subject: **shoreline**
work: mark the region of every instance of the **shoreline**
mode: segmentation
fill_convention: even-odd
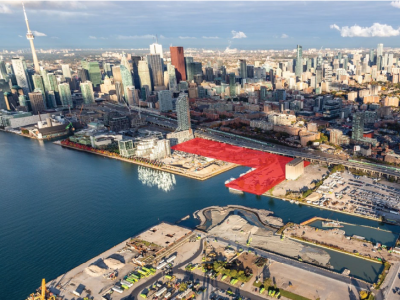
[[[284,237],[301,243],[304,243],[315,246],[325,249],[334,251],[340,253],[352,256],[358,258],[366,260],[374,263],[381,264],[383,265],[384,263],[380,261],[372,259],[362,256],[357,255],[343,250],[339,250],[322,245],[317,243],[313,243],[308,241],[305,241],[301,239],[291,236],[286,236]]]
[[[213,177],[220,174],[233,169],[240,165],[233,165],[229,167],[225,168],[214,173],[203,177],[198,177],[191,175],[183,173],[167,168],[162,168],[147,164],[134,161],[121,157],[102,155],[104,154],[89,151],[66,145],[61,144],[60,140],[52,142],[62,147],[98,155],[105,157],[114,159],[154,169],[161,171],[163,171],[177,175],[180,175],[185,177],[194,179],[204,181]],[[375,221],[379,223],[383,223],[396,226],[400,226],[377,218],[369,217],[367,216],[349,212],[341,211],[334,209],[316,205],[302,201],[299,201],[299,204],[305,205],[316,208],[327,210],[334,212],[345,214],[352,216],[363,218],[369,220]],[[268,194],[268,191],[260,196],[265,196],[271,198],[285,201],[289,201],[294,200],[281,196],[279,197]],[[36,140],[35,138],[17,133],[12,131],[7,131],[1,128],[0,130],[4,132],[16,134],[16,135]],[[370,228],[375,228],[374,226]]]
[[[366,216],[354,213],[341,211],[329,208],[319,206],[311,204],[301,201],[299,201],[299,204],[294,204],[297,205],[305,205],[320,209],[327,210],[334,212],[345,214],[352,216],[358,217],[370,220],[375,221],[379,223],[383,223],[396,226],[400,226],[399,225],[387,222],[384,221],[379,219]],[[270,195],[266,193],[262,194],[262,196],[266,196],[267,197],[285,201],[294,201],[293,199],[285,198],[283,195],[280,199],[279,197]],[[372,227],[370,228],[374,228],[376,227]]]
[[[82,149],[67,145],[63,145],[60,141],[55,141],[54,144],[61,146],[61,147],[88,153],[98,155],[107,158],[115,159],[121,161],[138,165],[170,173],[201,181],[204,181],[213,177],[221,174],[225,172],[233,169],[237,167],[239,166],[235,164],[231,165],[215,172],[205,176],[201,177],[179,172],[169,168],[159,167],[152,165],[144,163],[143,163],[118,156],[110,156],[103,154]]]

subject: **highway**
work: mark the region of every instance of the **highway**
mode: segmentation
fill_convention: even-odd
[[[379,173],[390,176],[400,177],[400,169],[382,165],[368,165],[361,162],[355,162],[336,158],[335,156],[323,153],[318,153],[302,150],[260,141],[238,135],[210,129],[209,128],[196,125],[192,125],[196,136],[220,142],[227,143],[234,145],[272,153],[292,157],[299,157],[308,160],[312,160],[330,164],[340,164],[350,168],[357,168],[369,172]],[[141,113],[146,119],[149,122],[166,128],[173,129],[177,127],[177,120],[167,117],[159,115],[159,111],[148,109],[140,109]],[[106,103],[106,105],[122,112],[127,113],[127,107],[119,104]],[[138,110],[138,108],[131,106],[131,109]]]

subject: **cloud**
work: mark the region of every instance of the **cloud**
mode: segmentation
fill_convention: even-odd
[[[217,36],[212,36],[206,37],[208,36],[202,36],[203,39],[219,39],[219,37]]]
[[[391,7],[392,6],[396,8],[400,8],[400,1],[392,1],[391,3]]]
[[[332,25],[330,25],[331,30],[332,29],[335,29],[339,31],[340,31],[340,27],[338,25],[334,24]]]
[[[22,35],[18,35],[18,37],[23,38],[23,36]]]
[[[12,12],[10,8],[4,4],[0,4],[0,14],[11,14]]]
[[[287,34],[283,33],[281,36],[282,39],[285,39],[289,37]]]
[[[86,9],[90,7],[112,5],[111,1],[105,0],[24,0],[25,6],[28,8],[33,8],[40,9],[45,7],[47,8],[61,8],[65,9],[66,7],[74,9]],[[1,0],[1,2],[17,7],[21,9],[21,1],[17,0]]]
[[[59,37],[53,36],[52,35],[51,39],[59,39]]]
[[[48,36],[44,33],[36,31],[32,31],[32,32],[36,38],[37,37]]]
[[[94,39],[94,40],[98,38],[95,36],[89,36],[89,39]]]
[[[179,36],[179,39],[196,39],[196,37],[184,36]]]
[[[163,39],[167,38],[165,36],[161,35],[160,34],[159,38]]]
[[[363,27],[356,25],[350,27],[348,26],[344,26],[340,28],[337,24],[330,25],[330,29],[334,29],[339,31],[342,37],[389,37],[396,36],[400,35],[400,28],[396,29],[389,25],[377,23],[375,23],[369,27]]]
[[[238,31],[238,32],[233,30],[231,31],[232,35],[232,38],[235,39],[247,38],[246,34],[244,32]]]
[[[125,40],[130,39],[150,39],[155,38],[155,35],[143,35],[139,36],[137,35],[131,36],[127,36],[119,35],[118,34],[117,39]]]

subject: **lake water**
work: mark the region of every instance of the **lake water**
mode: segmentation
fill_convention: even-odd
[[[199,181],[149,169],[126,163],[64,148],[49,142],[40,142],[0,131],[0,180],[1,184],[0,201],[0,292],[10,300],[18,300],[23,299],[40,285],[42,278],[52,279],[84,262],[124,240],[162,221],[174,222],[199,209],[209,206],[234,204],[271,210],[285,221],[302,222],[312,217],[317,216],[358,224],[399,231],[399,227],[311,207],[299,205],[276,199],[248,194],[240,195],[229,193],[223,182],[242,173],[248,168],[239,167],[205,181]],[[331,262],[338,270],[347,264],[352,271],[360,266],[360,278],[373,278],[376,271],[375,266],[359,259],[346,256]],[[180,224],[192,227],[197,223],[192,218]]]

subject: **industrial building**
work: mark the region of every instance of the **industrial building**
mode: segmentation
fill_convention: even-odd
[[[295,180],[304,173],[304,163],[303,159],[299,158],[297,158],[289,162],[285,165],[285,175],[287,180]]]

